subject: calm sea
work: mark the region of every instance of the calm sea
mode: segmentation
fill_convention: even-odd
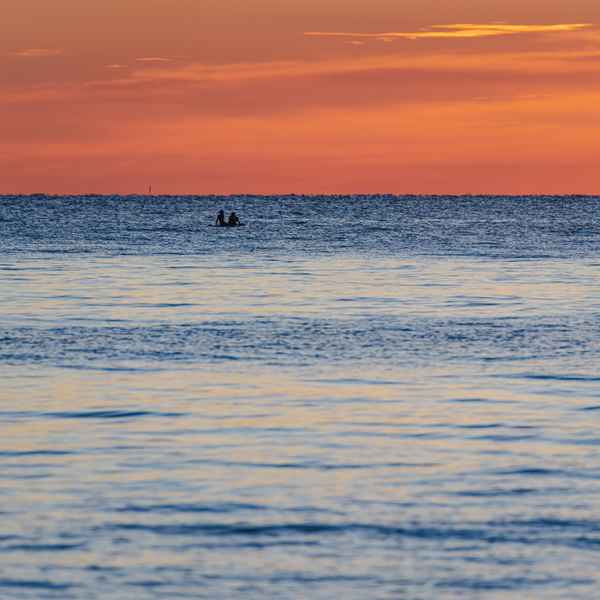
[[[0,599],[336,599],[587,599],[600,597],[600,198],[406,197],[5,197],[0,197]],[[211,227],[218,209],[235,210],[247,226],[235,229]]]

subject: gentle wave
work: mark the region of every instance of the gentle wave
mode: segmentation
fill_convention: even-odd
[[[493,544],[556,545],[594,548],[600,545],[600,535],[596,537],[592,534],[600,534],[600,522],[594,521],[583,521],[552,518],[541,518],[537,519],[493,522],[471,526],[452,527],[448,526],[427,526],[423,525],[403,526],[362,523],[330,523],[305,521],[301,523],[252,524],[243,522],[235,523],[144,523],[132,522],[108,523],[98,528],[97,532],[104,531],[141,532],[170,537],[206,536],[213,537],[253,537],[324,536],[348,536],[356,534],[367,536],[437,540],[455,540]]]

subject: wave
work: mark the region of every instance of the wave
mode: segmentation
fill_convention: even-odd
[[[596,548],[600,543],[600,522],[547,517],[527,520],[503,520],[458,527],[438,525],[388,525],[352,522],[338,523],[317,522],[254,524],[245,522],[227,523],[147,523],[131,522],[109,523],[99,527],[97,531],[137,532],[169,537],[196,537],[200,536],[224,538],[290,538],[307,536],[317,540],[333,536],[359,535],[369,537],[449,541],[476,542],[488,544],[553,545],[575,547],[587,546]]]

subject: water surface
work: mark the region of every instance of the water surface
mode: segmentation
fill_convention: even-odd
[[[0,197],[0,427],[0,515],[0,597],[33,599],[232,598],[589,599],[597,594],[600,551],[600,316],[600,200],[595,198],[409,197],[35,197]],[[210,227],[219,208],[236,211],[247,225],[236,230]]]

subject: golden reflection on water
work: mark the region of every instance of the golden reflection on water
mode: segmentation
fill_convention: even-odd
[[[70,264],[64,260],[53,260],[41,271],[30,271],[36,262],[25,261],[7,277],[8,284],[2,300],[3,318],[19,321],[58,322],[99,319],[170,323],[219,318],[243,318],[285,314],[289,317],[321,315],[328,310],[337,318],[374,315],[434,315],[442,309],[445,315],[510,316],[534,309],[537,314],[567,310],[589,310],[597,304],[593,300],[599,289],[594,265],[579,264],[575,276],[571,261],[554,261],[541,270],[532,262],[507,262],[469,261],[420,258],[400,259],[380,258],[376,261],[357,258],[340,258],[304,260],[282,264],[275,263],[267,269],[263,264],[252,264],[248,258],[231,260],[215,267],[213,257],[164,257],[149,262],[142,257],[128,257],[125,265],[118,259],[94,259],[84,264]],[[81,263],[83,259],[73,258],[68,262]]]
[[[497,453],[491,460],[500,467],[514,461],[514,455],[529,457],[555,453],[558,447],[547,438],[564,438],[566,425],[555,421],[553,414],[565,399],[497,386],[483,376],[476,392],[464,368],[465,384],[460,383],[461,368],[427,369],[427,379],[413,370],[390,372],[372,370],[366,381],[358,377],[349,380],[346,368],[337,374],[335,369],[309,370],[299,375],[297,371],[250,366],[237,371],[219,366],[211,369],[120,373],[112,375],[74,370],[42,369],[33,386],[24,386],[20,379],[0,388],[0,403],[11,415],[0,442],[0,451],[32,452],[42,450],[90,452],[86,459],[65,457],[72,468],[86,467],[95,472],[106,459],[110,465],[119,457],[104,454],[123,440],[132,445],[199,460],[193,469],[209,478],[229,464],[266,466],[251,473],[268,485],[287,476],[268,467],[288,463],[349,466],[334,476],[346,479],[365,475],[351,470],[353,465],[366,463],[396,473],[395,463],[417,464],[423,473],[431,470],[457,474],[476,468],[486,452]],[[164,463],[153,469],[132,472],[127,476],[137,481],[164,476]],[[582,457],[590,448],[565,444],[560,449],[561,459]],[[93,415],[94,411],[124,411],[124,418],[104,419]],[[570,406],[572,430],[580,429],[586,418],[572,419],[574,405]],[[486,426],[500,426],[499,437],[486,437]],[[126,417],[127,411],[143,411],[140,416]],[[574,401],[577,406],[586,406],[585,397]]]

